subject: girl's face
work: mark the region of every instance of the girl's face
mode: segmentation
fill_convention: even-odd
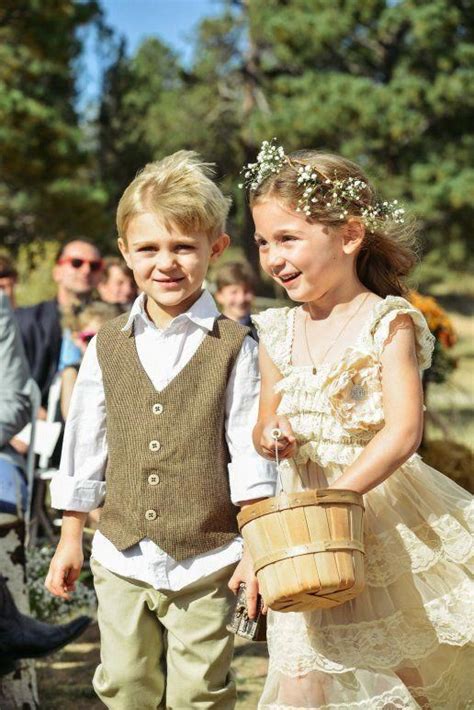
[[[104,322],[99,318],[93,317],[87,322],[80,332],[75,332],[72,334],[74,343],[79,347],[83,354],[84,354],[90,341],[94,335],[96,335],[98,331]]]
[[[300,214],[282,205],[272,197],[257,203],[252,210],[256,230],[255,239],[259,249],[260,260],[263,270],[285,289],[292,300],[304,303],[317,300],[352,276],[354,256],[346,253],[346,246],[341,230],[329,228],[319,223],[311,224]]]

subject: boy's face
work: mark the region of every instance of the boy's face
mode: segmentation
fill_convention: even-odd
[[[166,226],[159,216],[153,213],[143,213],[131,219],[126,230],[126,241],[119,238],[119,247],[127,264],[133,271],[137,286],[149,297],[148,306],[149,314],[155,322],[160,321],[163,314],[174,317],[186,311],[200,295],[202,287],[210,262],[216,260],[228,245],[229,237],[224,233],[212,244],[206,235],[185,234],[176,226]]]
[[[229,318],[238,321],[250,314],[254,297],[254,292],[246,283],[236,283],[227,285],[218,290],[215,295],[217,301],[221,307],[224,314]]]

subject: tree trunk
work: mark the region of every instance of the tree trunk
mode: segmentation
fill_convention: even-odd
[[[7,525],[0,525],[0,569],[8,584],[8,588],[14,599],[17,606],[22,613],[29,614],[29,606],[26,579],[26,566],[24,542],[24,525],[22,521]],[[36,710],[39,706],[34,662],[30,660],[19,660],[15,671],[7,675],[0,677],[0,710]]]

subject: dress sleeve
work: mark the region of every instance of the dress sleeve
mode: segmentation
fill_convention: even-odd
[[[260,341],[263,343],[269,355],[282,374],[287,375],[289,372],[289,367],[291,360],[291,351],[292,337],[291,328],[289,328],[289,318],[290,308],[285,307],[283,308],[271,308],[251,317],[253,322],[257,329]]]
[[[426,320],[420,311],[404,298],[392,296],[388,296],[376,306],[376,311],[374,323],[372,327],[372,334],[376,350],[379,355],[382,351],[389,336],[392,322],[401,314],[406,314],[410,316],[414,325],[416,348],[418,362],[420,370],[428,369],[430,366],[435,343],[435,339],[428,327]]]

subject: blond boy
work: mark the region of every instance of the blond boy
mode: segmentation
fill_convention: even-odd
[[[81,540],[85,515],[104,502],[99,530],[94,537],[92,566],[99,605],[98,618],[101,635],[101,661],[92,683],[105,706],[118,710],[168,708],[233,708],[236,690],[229,671],[233,643],[225,627],[232,605],[232,589],[243,579],[248,585],[251,604],[257,588],[247,556],[241,558],[241,540],[237,537],[236,506],[273,494],[274,468],[255,454],[251,442],[259,386],[256,347],[246,328],[220,316],[211,295],[201,287],[209,264],[218,258],[230,241],[224,230],[229,203],[209,177],[209,166],[201,163],[195,153],[181,151],[157,163],[148,164],[123,193],[117,212],[119,247],[141,291],[130,312],[106,324],[91,342],[81,366],[67,424],[60,472],[52,486],[52,506],[65,510],[61,538],[45,583],[52,593],[68,598],[83,563]]]

